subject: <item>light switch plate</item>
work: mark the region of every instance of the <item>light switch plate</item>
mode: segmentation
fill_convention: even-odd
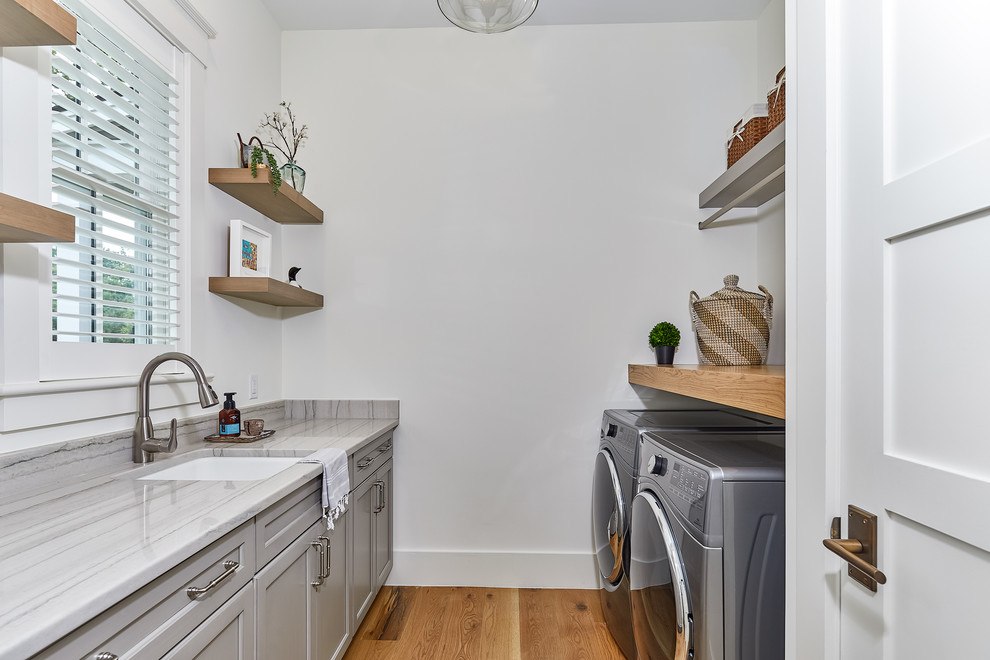
[[[249,383],[248,387],[249,399],[257,399],[259,395],[259,378],[257,374],[249,375]]]

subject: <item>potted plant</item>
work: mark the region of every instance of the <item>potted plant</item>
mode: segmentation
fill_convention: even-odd
[[[657,365],[672,364],[675,350],[679,344],[680,338],[680,333],[677,327],[671,323],[664,321],[654,326],[649,335],[649,340],[650,346],[655,350]]]
[[[304,124],[297,126],[297,119],[291,108],[291,102],[282,101],[279,106],[285,109],[287,117],[283,117],[280,109],[270,114],[266,113],[263,121],[259,124],[259,128],[266,131],[269,138],[267,142],[263,142],[264,146],[277,150],[285,157],[287,162],[282,166],[281,174],[283,179],[288,182],[291,187],[302,194],[305,183],[306,171],[295,162],[296,155],[299,149],[308,136],[308,126]]]
[[[282,182],[282,177],[274,157],[272,153],[262,147],[254,147],[251,153],[250,162],[250,168],[252,177],[257,178],[258,174],[258,167],[270,167],[270,178],[273,189],[273,194],[277,195]]]

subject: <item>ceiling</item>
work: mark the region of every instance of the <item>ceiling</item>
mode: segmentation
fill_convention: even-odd
[[[542,0],[527,25],[555,25],[740,20],[756,20],[770,0]],[[453,27],[442,15],[435,0],[262,0],[284,30]]]

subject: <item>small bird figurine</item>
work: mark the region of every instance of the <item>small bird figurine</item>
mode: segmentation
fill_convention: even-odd
[[[296,277],[297,273],[302,269],[294,266],[289,268],[288,275],[288,282],[290,285],[294,285],[300,288],[302,288],[300,284],[296,281]]]

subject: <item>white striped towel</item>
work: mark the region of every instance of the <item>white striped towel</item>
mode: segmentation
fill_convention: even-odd
[[[347,456],[345,452],[338,448],[326,448],[315,452],[303,458],[298,462],[307,463],[320,463],[323,467],[322,504],[328,531],[334,529],[333,521],[345,512],[348,501],[348,494],[350,490]]]

